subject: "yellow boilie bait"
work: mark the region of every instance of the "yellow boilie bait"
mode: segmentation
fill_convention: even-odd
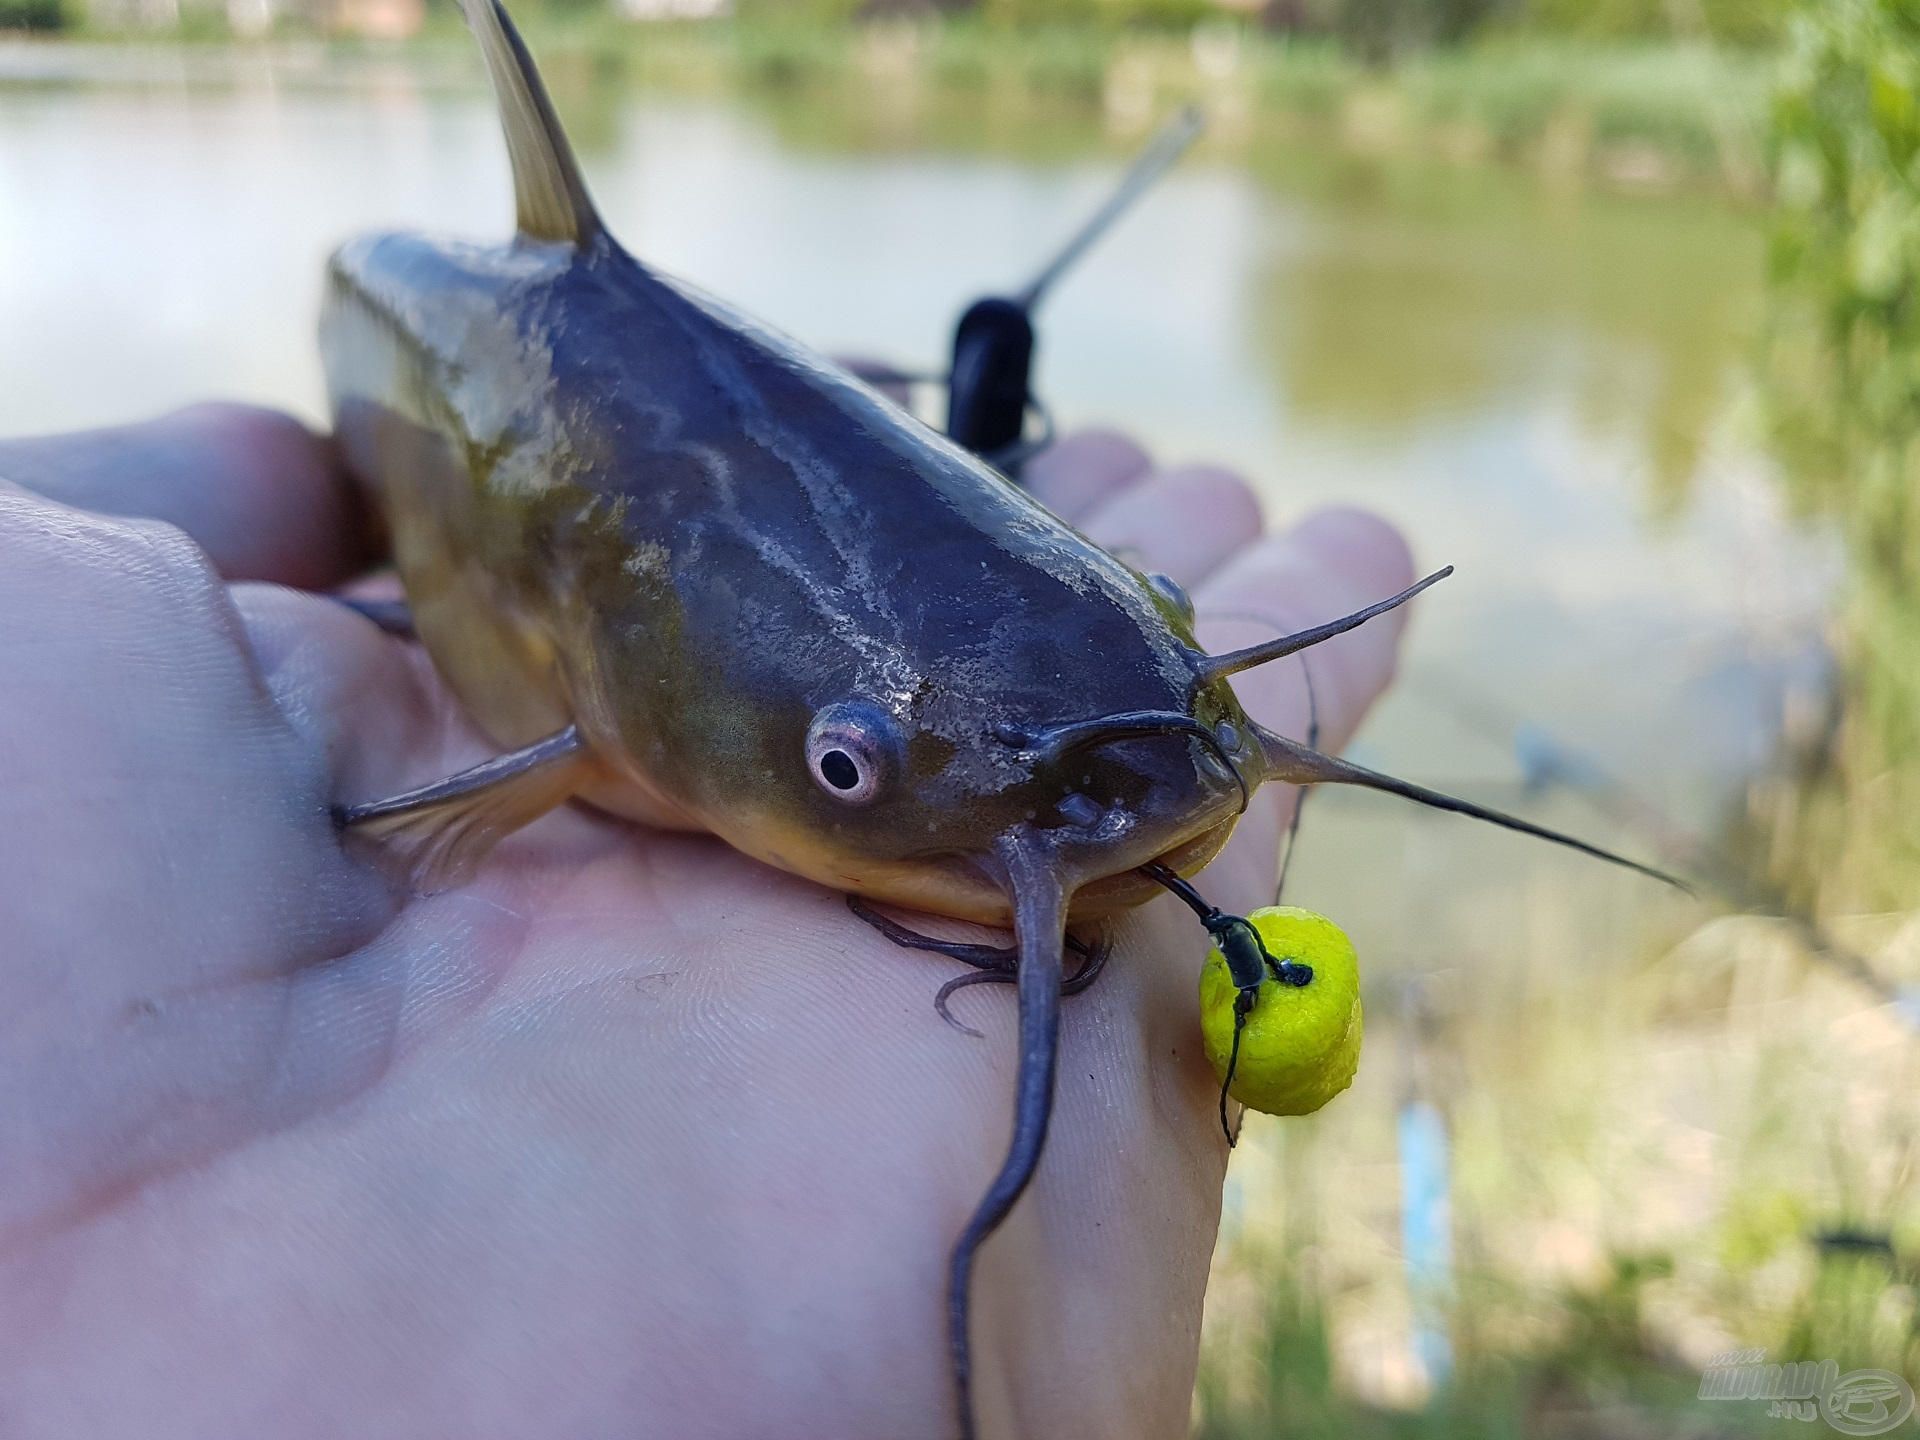
[[[1317,1110],[1350,1085],[1357,1068],[1363,1027],[1356,952],[1346,934],[1329,918],[1296,906],[1270,906],[1252,911],[1243,921],[1258,937],[1258,947],[1238,924],[1211,924],[1215,939],[1199,980],[1204,1049],[1229,1095],[1255,1110],[1278,1115],[1304,1115]],[[1252,980],[1255,954],[1260,968],[1257,989]]]

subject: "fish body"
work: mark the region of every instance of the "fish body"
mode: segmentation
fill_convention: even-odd
[[[473,718],[502,747],[520,746],[576,722],[597,764],[582,797],[645,823],[711,831],[756,857],[841,889],[987,921],[1009,918],[1004,887],[967,861],[1017,820],[1074,830],[1121,883],[1083,898],[1082,915],[1148,893],[1131,869],[1173,850],[1190,870],[1226,840],[1238,792],[1230,777],[1189,741],[1132,740],[1122,761],[1079,754],[1045,774],[1004,738],[1127,709],[1189,709],[1195,687],[1187,620],[1142,576],[1083,538],[995,470],[805,348],[650,270],[605,237],[587,247],[523,238],[492,248],[387,234],[349,242],[330,263],[321,337],[338,436],[350,465],[375,491],[420,636]],[[806,775],[808,726],[828,705],[871,706],[900,737],[896,786],[854,810]],[[1084,796],[1107,822],[1090,830],[1052,812],[1065,794]],[[1205,698],[1203,724],[1245,719],[1223,683]]]

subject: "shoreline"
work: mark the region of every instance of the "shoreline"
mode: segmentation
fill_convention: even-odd
[[[1286,39],[1229,27],[1201,27],[1188,34],[1010,31],[962,23],[886,22],[816,29],[732,22],[633,23],[599,17],[578,23],[535,23],[528,34],[547,58],[561,101],[617,86],[736,99],[830,91],[860,96],[861,129],[847,141],[880,149],[904,136],[940,146],[990,143],[996,132],[1064,153],[1130,146],[1179,103],[1201,102],[1213,120],[1203,147],[1235,159],[1276,141],[1330,145],[1345,153],[1525,169],[1554,184],[1593,184],[1622,191],[1710,191],[1747,201],[1765,197],[1762,135],[1776,62],[1772,53],[1669,42],[1596,47],[1569,40],[1511,37],[1421,54],[1388,69],[1365,68],[1327,41]],[[481,93],[482,77],[457,26],[437,23],[409,40],[374,41],[274,35],[260,40],[118,35],[0,36],[0,86],[284,84],[327,88],[401,70],[417,85]]]

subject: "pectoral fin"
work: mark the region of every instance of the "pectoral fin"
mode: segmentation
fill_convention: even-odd
[[[381,801],[335,807],[336,825],[379,841],[401,860],[412,883],[423,890],[446,889],[465,881],[496,842],[564,802],[582,785],[591,768],[590,754],[576,727],[571,725],[552,736],[435,783]]]
[[[416,638],[417,633],[413,621],[410,607],[405,599],[381,599],[345,596],[335,596],[339,604],[361,615],[385,633],[404,639]]]

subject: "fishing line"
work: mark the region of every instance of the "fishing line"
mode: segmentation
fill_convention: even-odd
[[[1236,1147],[1240,1126],[1229,1121],[1228,1104],[1247,1016],[1252,1007],[1253,992],[1242,990],[1236,995],[1233,1031],[1229,1055],[1219,1094],[1219,1118],[1230,1149]],[[1297,844],[1303,812],[1311,787],[1301,787],[1296,797],[1295,809],[1290,820],[1279,865],[1272,903],[1279,907]],[[1320,734],[1316,696],[1308,654],[1302,652],[1299,656],[1309,708],[1307,745],[1317,748]],[[1244,1121],[1244,1106],[1239,1120]]]
[[[1304,804],[1314,787],[1304,786],[1298,788],[1295,807],[1284,841],[1285,847],[1280,859],[1272,904],[1279,906],[1297,843]],[[1317,696],[1308,650],[1298,652],[1308,707],[1306,745],[1318,749],[1321,731],[1317,708]],[[1269,629],[1287,632],[1288,626],[1258,612],[1235,609],[1209,610],[1206,618],[1210,620],[1222,619],[1256,623]]]
[[[1297,845],[1304,806],[1313,787],[1300,787],[1297,792],[1295,808],[1289,824],[1275,885],[1273,905],[1281,905],[1283,891]],[[1308,701],[1309,717],[1306,743],[1312,748],[1318,749],[1320,731],[1317,710],[1317,702],[1310,664],[1306,653],[1302,652],[1299,657]]]
[[[1246,1021],[1246,1012],[1251,1008],[1246,991],[1236,995],[1233,1028],[1229,1056],[1218,1097],[1218,1113],[1220,1124],[1230,1150],[1237,1147],[1240,1125],[1229,1117],[1228,1107],[1231,1084],[1237,1069],[1237,1063]],[[1244,1106],[1240,1116],[1235,1118],[1244,1123]]]

